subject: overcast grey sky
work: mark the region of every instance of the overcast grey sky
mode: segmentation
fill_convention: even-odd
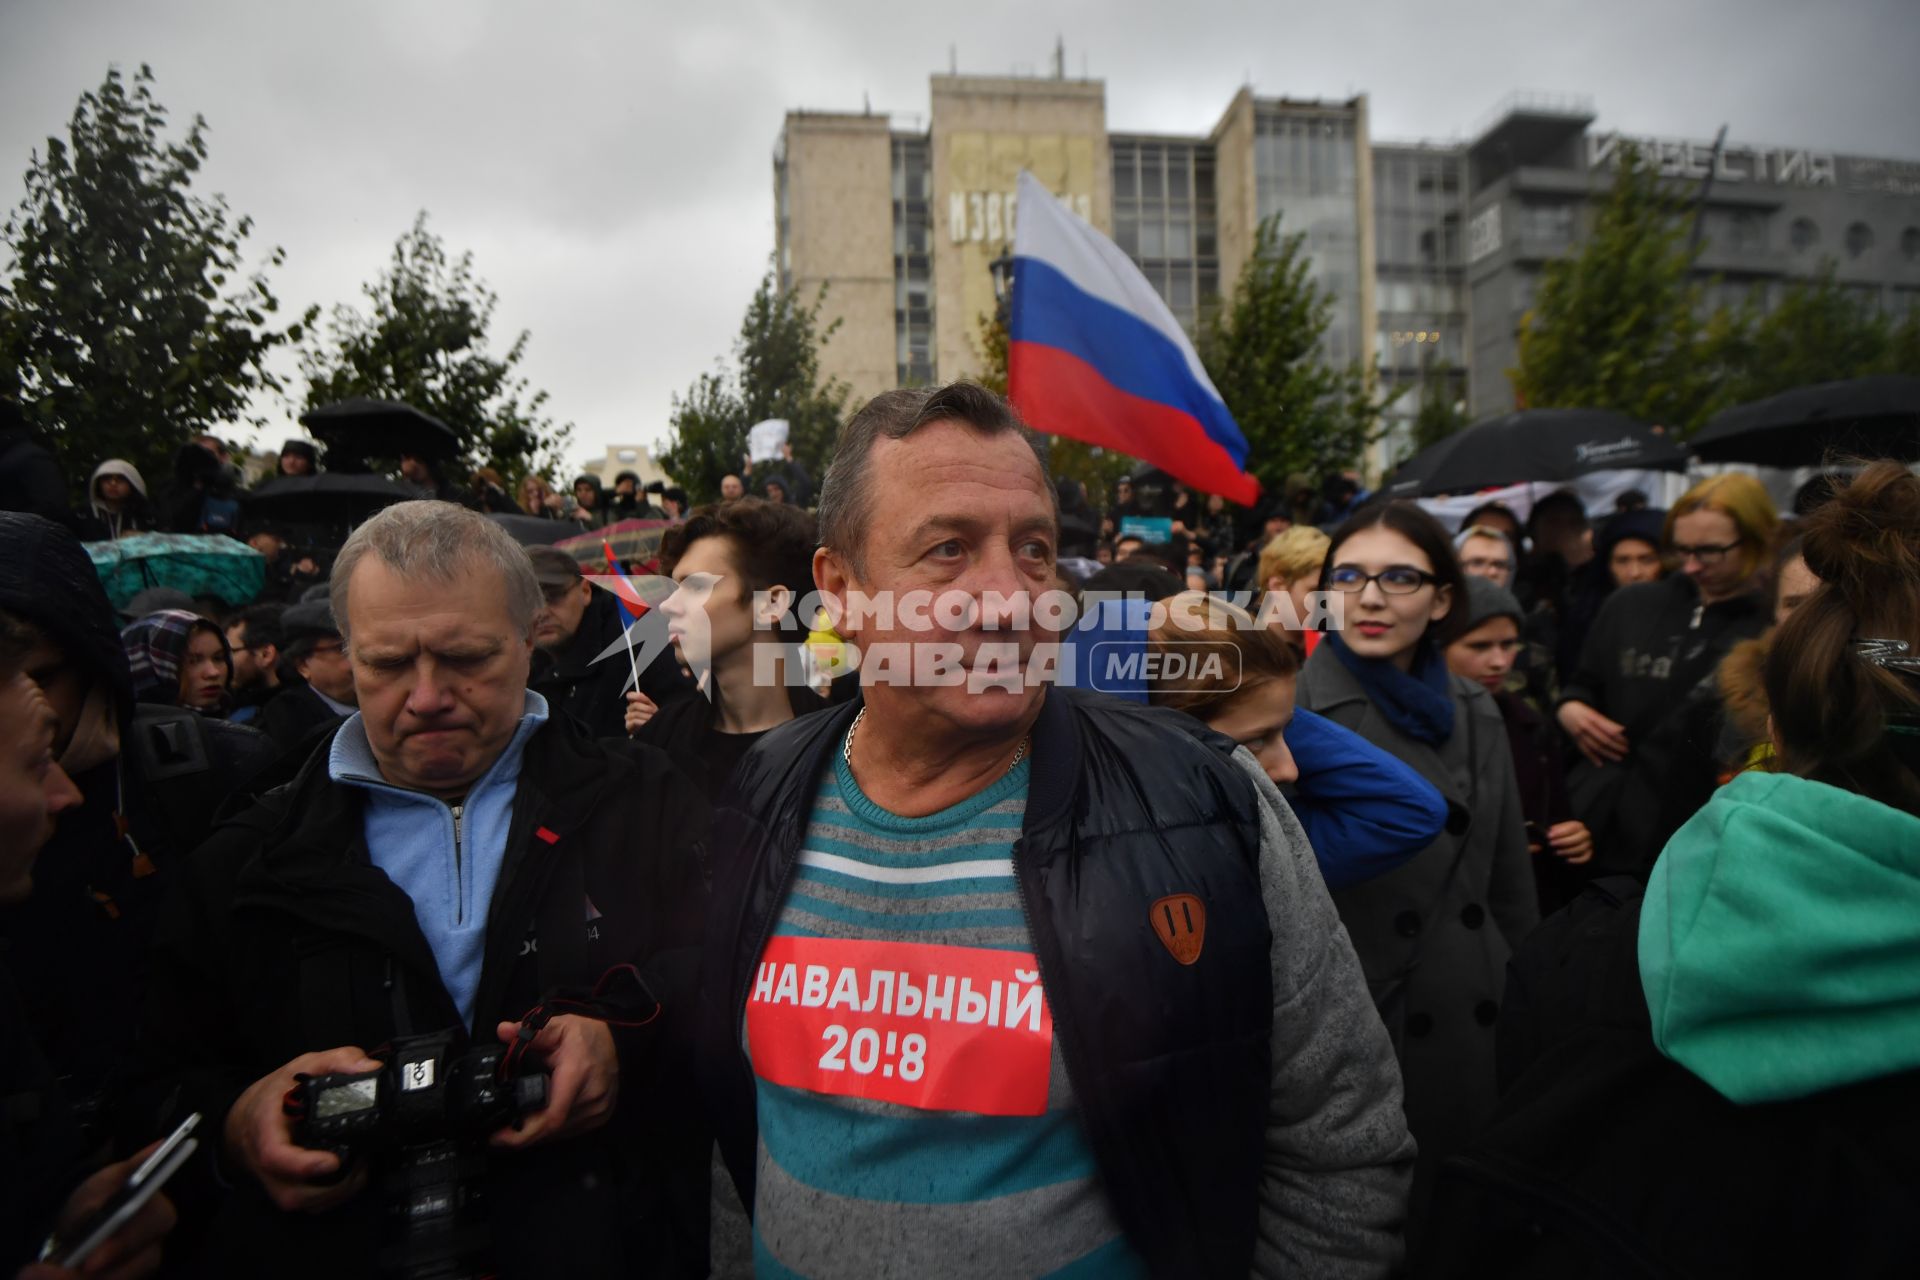
[[[1336,97],[1369,92],[1376,139],[1464,137],[1511,90],[1590,94],[1606,129],[1707,139],[1725,122],[1734,140],[1920,159],[1920,4],[1913,0],[1375,0],[1365,4],[1124,0],[971,0],[963,4],[708,0],[708,4],[486,3],[0,0],[0,195],[16,205],[29,152],[63,127],[80,92],[98,84],[110,64],[154,66],[158,95],[179,121],[206,116],[212,155],[202,185],[256,220],[255,246],[287,249],[274,283],[292,307],[354,299],[419,209],[501,294],[496,349],[530,328],[527,374],[577,426],[577,457],[599,457],[604,445],[663,439],[672,395],[726,352],[773,244],[771,150],[788,107],[883,110],[925,118],[928,73],[947,69],[951,46],[963,72],[1040,71],[1063,36],[1070,73],[1105,79],[1111,129],[1203,133],[1242,82],[1264,95]]]

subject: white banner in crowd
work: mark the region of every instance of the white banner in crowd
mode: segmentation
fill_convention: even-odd
[[[780,460],[782,447],[788,440],[790,427],[787,419],[768,419],[751,426],[748,433],[749,457],[754,462]]]
[[[1628,491],[1639,490],[1653,508],[1666,508],[1685,491],[1689,482],[1687,474],[1674,472],[1625,470],[1594,472],[1565,483],[1523,483],[1464,496],[1416,499],[1419,505],[1440,520],[1449,530],[1457,532],[1467,514],[1486,503],[1499,502],[1508,507],[1524,524],[1536,500],[1560,489],[1571,489],[1582,501],[1592,521],[1603,520],[1615,511],[1615,499]]]

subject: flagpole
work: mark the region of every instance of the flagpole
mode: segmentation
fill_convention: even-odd
[[[623,638],[626,644],[635,692],[639,691],[639,674],[632,636],[632,629],[630,625],[623,629]],[[619,563],[612,550],[609,540],[603,537],[603,547],[609,568],[616,576],[620,576]]]

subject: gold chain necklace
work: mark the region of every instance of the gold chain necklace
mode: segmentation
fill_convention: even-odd
[[[851,750],[856,732],[864,718],[867,708],[863,706],[851,724],[843,744],[843,760],[851,770]],[[1009,775],[1027,754],[1030,738],[1024,736],[1006,771]]]

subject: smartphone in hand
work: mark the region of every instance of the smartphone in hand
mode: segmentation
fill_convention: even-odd
[[[92,1253],[132,1220],[198,1148],[198,1139],[191,1136],[202,1116],[197,1112],[189,1116],[131,1174],[124,1185],[91,1216],[71,1230],[50,1236],[42,1247],[38,1260],[71,1269],[78,1268]]]

